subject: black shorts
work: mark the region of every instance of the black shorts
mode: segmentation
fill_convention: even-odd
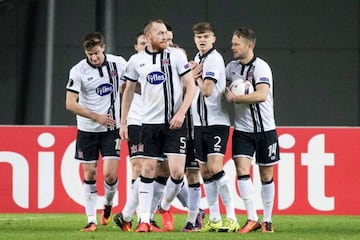
[[[120,152],[120,145],[119,128],[111,131],[105,132],[87,132],[79,130],[77,131],[76,146],[75,159],[84,162],[97,162],[99,158],[99,154],[100,152],[103,159],[108,158],[119,158]]]
[[[188,139],[187,142],[187,148],[186,159],[186,163],[185,168],[188,169],[200,169],[199,164],[200,163],[196,160],[195,155],[194,140],[192,139]]]
[[[229,133],[229,126],[217,125],[212,126],[195,126],[194,130],[195,154],[196,159],[202,162],[207,162],[207,156],[213,154],[219,154],[224,155],[226,150]]]
[[[164,124],[143,124],[141,132],[141,142],[143,143],[144,149],[143,156],[146,158],[154,158],[158,160],[164,160],[164,155],[173,154],[180,154],[185,156],[186,152],[186,127],[184,123],[182,127],[183,128],[171,130]]]
[[[261,166],[270,166],[276,164],[280,160],[279,153],[279,149],[278,138],[276,130],[269,131],[261,133],[250,133],[234,130],[232,141],[232,150],[233,160],[237,157],[246,157],[252,159],[255,155],[256,163]]]
[[[143,155],[143,145],[140,141],[141,131],[141,126],[137,125],[129,125],[128,128],[128,148],[130,160],[134,158],[139,157]]]

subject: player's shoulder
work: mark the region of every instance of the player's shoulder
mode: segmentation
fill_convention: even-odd
[[[86,60],[87,59],[83,59],[81,60],[71,67],[70,72],[82,72],[88,68],[90,67]]]
[[[185,50],[183,48],[177,47],[166,47],[168,48],[164,49],[164,51],[169,53],[173,55],[186,55]]]
[[[232,67],[232,66],[236,66],[240,65],[239,61],[237,60],[230,60],[232,61],[228,62],[227,66]]]
[[[224,62],[224,61],[223,57],[221,53],[215,49],[212,51],[211,51],[208,57],[208,58],[212,59],[216,61],[219,61]]]
[[[120,55],[106,54],[106,57],[108,61],[113,62],[119,63],[122,64],[126,64],[126,60],[121,56]]]
[[[166,48],[165,47],[164,51],[171,52],[177,52],[181,50],[180,47],[174,47],[170,46]]]
[[[137,61],[137,60],[146,58],[147,54],[146,54],[145,50],[142,50],[142,51],[135,53],[132,55],[130,57],[128,61],[128,62],[133,61]]]
[[[266,62],[263,58],[257,57],[256,58],[254,62],[254,66],[255,65],[259,67],[263,67],[270,68],[270,66],[267,61]]]

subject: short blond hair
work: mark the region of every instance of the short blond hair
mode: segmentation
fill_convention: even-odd
[[[150,31],[151,26],[152,28],[153,23],[157,23],[164,24],[165,26],[165,22],[164,21],[160,19],[155,19],[157,20],[150,20],[145,24],[143,32],[145,33],[143,34],[145,34]]]

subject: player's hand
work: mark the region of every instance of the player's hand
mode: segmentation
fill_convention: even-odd
[[[225,93],[225,97],[228,102],[233,103],[235,99],[234,100],[235,96],[231,91],[229,88],[230,87],[226,87]]]
[[[95,121],[100,124],[108,128],[114,127],[116,126],[116,122],[113,118],[111,114],[98,114]]]
[[[195,81],[198,78],[202,76],[202,64],[199,64],[194,61],[190,61],[189,64],[193,78]]]
[[[120,138],[123,140],[128,140],[128,128],[126,124],[121,124],[119,131]]]
[[[169,124],[170,124],[169,128],[172,129],[177,129],[181,128],[184,122],[185,116],[185,115],[177,113],[176,113],[172,119],[170,120]]]

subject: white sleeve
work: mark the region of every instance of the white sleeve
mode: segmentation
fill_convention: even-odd
[[[262,63],[257,65],[255,69],[254,74],[255,84],[264,83],[268,83],[266,84],[272,85],[272,72],[270,67],[267,63],[263,61]]]
[[[125,84],[126,79],[124,77],[125,72],[127,64],[127,62],[123,57],[119,56],[119,61],[117,63],[119,77],[119,81],[120,89],[122,85]]]
[[[73,92],[80,93],[81,89],[81,79],[79,69],[79,68],[75,66],[73,67],[72,67],[69,73],[69,79],[67,84],[66,89],[71,91]]]
[[[185,54],[182,50],[178,49],[176,49],[176,68],[179,75],[181,76],[190,71],[190,66],[189,68],[188,60]]]
[[[215,83],[219,80],[221,72],[222,72],[224,68],[224,64],[220,58],[217,58],[217,55],[209,55],[206,60],[204,62],[202,79],[212,79],[216,82]]]
[[[139,75],[137,71],[136,70],[136,62],[137,55],[133,55],[129,60],[125,70],[124,77],[126,79],[132,80],[133,81],[137,81],[139,77]]]

